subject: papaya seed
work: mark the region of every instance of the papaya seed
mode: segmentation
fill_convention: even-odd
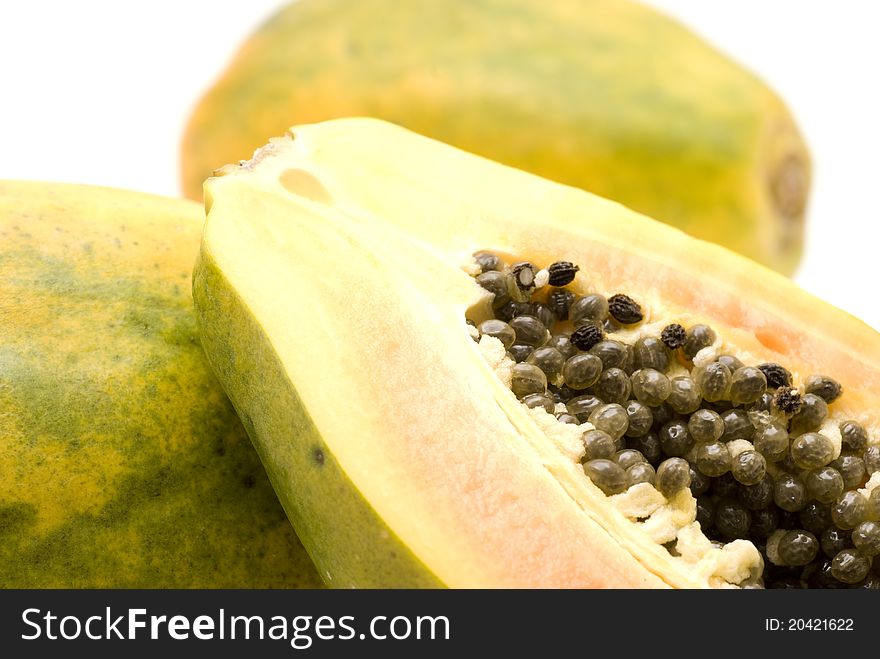
[[[762,363],[757,368],[763,372],[766,378],[768,388],[773,389],[777,389],[781,387],[787,387],[791,386],[791,374],[787,369],[776,363]]]
[[[661,340],[669,349],[674,350],[685,345],[686,335],[684,327],[677,323],[673,323],[664,327],[661,333]]]
[[[644,317],[641,307],[637,302],[627,295],[618,293],[613,295],[608,299],[609,313],[614,319],[622,324],[627,325],[638,323],[642,321]]]
[[[579,267],[567,261],[556,261],[547,268],[549,275],[548,282],[550,286],[559,287],[564,286],[570,283],[574,280],[575,276],[579,269]]]
[[[802,403],[802,397],[797,389],[784,387],[779,389],[773,401],[774,405],[781,411],[788,415],[794,415],[799,411]]]
[[[572,343],[579,349],[584,351],[589,350],[603,339],[603,329],[597,325],[592,323],[588,323],[580,326],[572,333],[571,338]]]

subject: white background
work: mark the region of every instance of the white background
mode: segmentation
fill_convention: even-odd
[[[204,90],[218,77],[242,40],[280,5],[282,0],[158,0],[148,3],[102,0],[30,0],[22,2],[1,1],[0,12],[0,178],[53,180],[98,184],[171,195],[178,195],[178,146],[186,119]],[[880,239],[880,212],[878,206],[880,143],[880,3],[869,0],[653,0],[649,3],[674,15],[767,81],[790,105],[812,150],[815,170],[805,258],[795,278],[801,285],[880,329]]]

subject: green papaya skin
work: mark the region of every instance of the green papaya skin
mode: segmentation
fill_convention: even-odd
[[[438,588],[444,585],[399,539],[358,491],[332,453],[326,446],[284,369],[270,341],[244,301],[231,284],[208,250],[203,250],[198,257],[193,276],[193,290],[202,340],[212,366],[232,399],[243,409],[242,419],[293,526],[316,558],[317,569],[331,588],[383,588],[391,584],[399,588]],[[332,502],[333,513],[308,505],[316,501]]]
[[[794,120],[782,101],[763,83],[681,25],[654,10],[626,0],[457,0],[300,0],[283,8],[252,35],[192,114],[182,145],[182,187],[188,198],[201,199],[201,183],[216,168],[251,157],[252,151],[290,126],[349,116],[373,116],[503,163],[613,199],[703,239],[717,242],[790,275],[800,258],[811,161]]]
[[[239,420],[208,365],[198,339],[190,289],[190,273],[198,248],[204,212],[194,203],[108,189],[45,183],[0,182],[0,543],[0,588],[282,588],[320,587],[323,583],[290,525]]]

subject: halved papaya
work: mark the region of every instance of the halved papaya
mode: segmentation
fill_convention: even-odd
[[[348,119],[301,127],[261,148],[247,164],[226,167],[206,183],[207,223],[193,284],[202,340],[213,368],[238,409],[297,532],[332,586],[595,587],[676,587],[853,584],[877,586],[872,566],[879,470],[880,335],[859,321],[810,295],[785,278],[723,248],[701,242],[607,200],[474,156],[378,120]],[[595,354],[595,339],[618,344],[630,360],[600,365],[628,382],[622,402],[648,400],[658,379],[690,378],[728,461],[727,471],[695,496],[696,442],[678,452],[677,472],[656,463],[655,477],[617,489],[604,487],[601,473],[589,470],[589,432],[611,435],[618,468],[631,438],[606,424],[620,413],[604,392],[607,414],[561,421],[569,405],[559,373],[542,384],[549,405],[525,405],[524,373],[504,336],[483,324],[505,313],[519,343],[548,346],[551,334],[575,344],[575,355]],[[791,471],[801,486],[821,468],[847,475],[846,495],[862,506],[858,529],[844,531],[829,520],[839,501],[816,502],[811,488],[799,510],[780,509],[773,498],[782,475]],[[606,314],[595,323],[574,324],[552,309],[551,291],[567,291],[575,301],[594,295],[606,300]],[[652,405],[653,433],[688,439],[690,415],[664,398]],[[553,312],[536,340],[516,317],[541,318],[539,303]],[[666,365],[653,367],[641,352],[647,338],[663,344]],[[786,433],[784,455],[770,455],[770,425]],[[732,476],[763,461],[759,482]],[[484,272],[500,272],[507,289],[479,282]],[[524,315],[509,309],[505,299],[531,306]],[[688,483],[668,486],[685,463]],[[717,507],[708,520],[699,498]],[[837,535],[826,543],[823,533],[834,526]],[[598,390],[571,385],[576,394]],[[664,446],[663,463],[676,453]]]

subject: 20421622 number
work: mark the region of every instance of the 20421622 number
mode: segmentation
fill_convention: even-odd
[[[793,631],[802,631],[806,630],[815,631],[853,631],[853,619],[849,618],[828,619],[820,618],[809,618],[805,619],[793,618],[788,620],[787,629]]]

